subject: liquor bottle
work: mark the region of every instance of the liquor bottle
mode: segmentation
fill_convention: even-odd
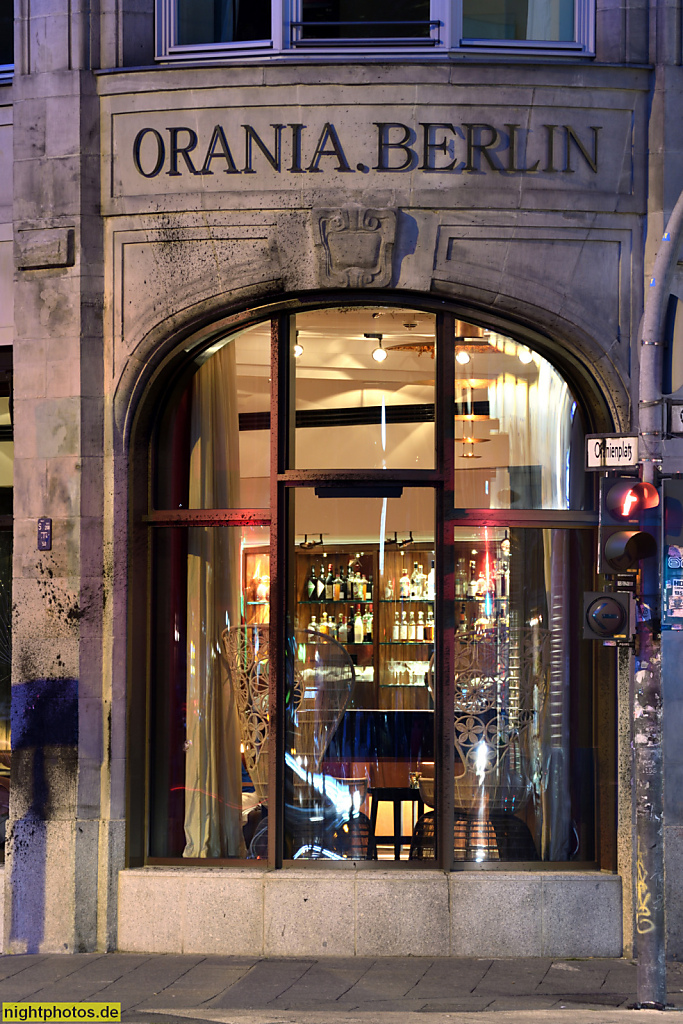
[[[348,640],[348,629],[344,615],[340,613],[340,620],[337,633],[337,638],[340,643],[346,643]]]
[[[432,609],[430,608],[427,614],[427,620],[425,626],[425,641],[431,644],[434,640],[434,633],[435,623]]]
[[[332,565],[331,562],[328,566],[328,571],[325,580],[325,601],[333,601],[333,596],[334,578],[332,570]]]
[[[467,563],[465,558],[458,558],[455,584],[455,594],[456,598],[464,598],[468,596],[468,586]],[[435,583],[435,575],[434,577],[434,585]]]
[[[476,594],[477,597],[483,597],[487,594],[488,587],[485,575],[483,569],[479,573],[477,581]]]
[[[368,607],[362,617],[363,621],[363,642],[368,643],[372,641],[372,615],[371,611]]]
[[[315,632],[319,629],[316,621],[316,616],[312,614],[307,630],[310,632]]]
[[[470,577],[468,585],[468,597],[476,597],[477,589],[477,579],[476,560],[470,560],[469,565],[469,569]]]
[[[332,599],[336,602],[340,601],[342,599],[341,595],[342,587],[341,568],[339,567],[336,575],[333,582],[333,595]]]
[[[324,600],[325,588],[325,574],[324,563],[321,567],[319,575],[317,579],[316,599],[320,601]]]
[[[407,614],[405,610],[402,612],[402,616],[400,626],[399,639],[406,642],[408,633]]]
[[[368,583],[367,578],[363,572],[360,581],[360,588],[359,599],[365,602],[368,600],[367,593],[367,585]]]
[[[418,596],[422,599],[426,598],[427,580],[427,576],[424,572],[422,563],[418,567],[419,570],[418,575],[418,588],[419,592]]]
[[[347,600],[348,593],[347,592],[347,582],[345,578],[344,573],[343,566],[340,566],[339,569],[340,589],[340,593],[339,600],[343,601]]]
[[[467,634],[467,621],[466,606],[463,602],[460,607],[459,624],[458,628],[458,632],[462,634]]]
[[[435,561],[431,559],[431,567],[427,579],[427,600],[435,600]],[[457,586],[457,576],[456,578],[456,588]]]
[[[414,566],[413,571],[410,577],[410,588],[409,592],[411,600],[420,597],[418,590],[419,586],[419,574],[418,563],[414,561]]]
[[[395,613],[395,618],[393,626],[392,635],[392,641],[398,641],[400,637],[400,631],[399,612],[398,609]]]
[[[306,600],[311,601],[316,600],[317,590],[317,578],[315,572],[314,564],[311,564],[309,576],[306,581]]]
[[[387,580],[385,587],[384,594],[386,600],[392,600],[394,597],[394,582],[393,577]]]
[[[424,642],[425,638],[425,632],[424,613],[421,609],[418,613],[418,619],[416,627],[416,641],[420,643]]]
[[[410,596],[410,576],[408,575],[407,568],[405,568],[399,580],[399,595],[401,599],[408,599]]]
[[[328,618],[328,634],[332,639],[337,639],[337,625],[335,617],[332,613]]]
[[[353,563],[350,561],[348,565],[347,578],[346,599],[350,601],[354,600],[355,586],[355,579],[353,567]]]
[[[323,610],[321,621],[318,627],[318,631],[326,635],[328,634],[328,624],[327,613]]]
[[[370,602],[373,600],[373,580],[372,573],[368,575],[366,590],[366,600]]]
[[[354,643],[360,644],[363,643],[363,639],[364,629],[362,616],[361,615],[360,606],[358,604],[354,621]]]
[[[415,616],[414,611],[411,610],[410,615],[408,626],[408,630],[407,637],[408,641],[415,642],[416,638],[416,627]]]

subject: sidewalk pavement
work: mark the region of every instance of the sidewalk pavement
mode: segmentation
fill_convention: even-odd
[[[663,1020],[661,1011],[627,1009],[636,999],[636,962],[618,959],[565,960],[545,958],[504,959],[406,958],[269,958],[187,955],[109,954],[0,956],[0,1000],[38,1002],[103,1001],[121,1002],[124,1024],[416,1024],[588,1024],[618,1024]],[[668,1002],[672,1013],[683,1009],[683,964],[668,964]]]

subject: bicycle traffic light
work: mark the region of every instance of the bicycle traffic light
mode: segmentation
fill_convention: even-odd
[[[586,592],[584,598],[583,637],[587,639],[618,640],[630,641],[635,627],[634,600],[632,594],[625,592],[606,593],[596,592]]]
[[[605,477],[600,480],[600,502],[598,571],[606,575],[637,572],[639,561],[657,555],[659,544],[659,513],[660,497],[658,489],[652,484],[638,481],[633,478]]]

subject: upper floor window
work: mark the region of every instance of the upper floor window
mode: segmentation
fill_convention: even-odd
[[[12,73],[14,57],[13,34],[13,0],[0,0],[0,85]]]
[[[184,60],[205,57],[214,59],[252,51],[328,53],[333,49],[343,53],[388,52],[436,53],[454,49],[475,47],[485,50],[533,50],[592,53],[593,43],[593,0],[375,0],[371,6],[361,0],[219,0],[158,0],[158,56],[162,59]]]

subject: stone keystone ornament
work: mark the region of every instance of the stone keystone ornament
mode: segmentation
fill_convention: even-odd
[[[313,211],[314,239],[319,261],[320,286],[350,287],[387,286],[390,282],[392,274],[392,256],[396,226],[396,214],[394,210],[365,208],[358,206],[348,206],[341,209],[319,209]]]

